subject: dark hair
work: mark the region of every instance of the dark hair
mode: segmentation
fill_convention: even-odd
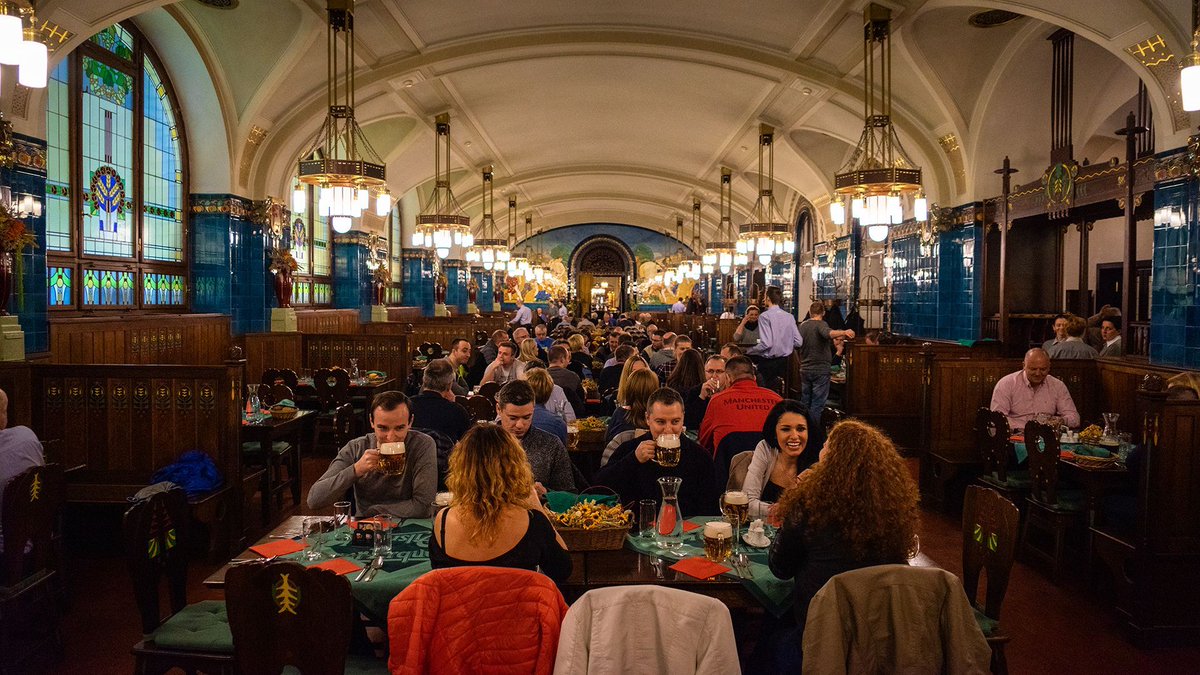
[[[689,345],[694,343],[691,337],[685,334],[681,334],[676,336],[675,340],[675,344],[678,345],[680,341],[686,341]]]
[[[807,427],[808,423],[808,410],[800,401],[793,399],[782,399],[772,408],[765,419],[762,431],[762,437],[772,449],[779,450],[776,428],[781,417],[786,413],[795,413],[804,416]]]
[[[656,337],[654,336],[662,337],[667,332],[660,329],[656,328],[650,332],[650,337]]]
[[[437,359],[427,364],[422,377],[422,389],[438,392],[443,392],[450,389],[456,380],[455,368],[445,359]]]
[[[1069,320],[1070,316],[1073,316],[1069,313],[1059,313],[1054,316],[1054,321],[1057,321],[1059,319]]]
[[[722,345],[720,352],[727,349],[735,356],[739,356],[744,355],[744,351],[737,343],[733,342],[729,342]]]
[[[525,363],[525,370],[528,371],[532,369],[546,369],[547,365],[539,359],[532,359]]]
[[[622,362],[626,360],[637,351],[634,347],[629,344],[622,343],[614,353],[614,356],[618,362]]]
[[[496,395],[497,410],[502,410],[505,405],[524,406],[535,402],[535,396],[532,388],[525,380],[514,380],[504,385]]]
[[[381,409],[386,412],[394,410],[403,405],[408,409],[411,416],[411,408],[409,396],[399,391],[385,391],[375,396],[372,401],[371,406],[371,411],[372,417],[376,409]]]
[[[497,338],[502,336],[508,339],[509,335],[506,331],[501,329],[496,329],[498,330],[493,331],[490,337],[493,341]]]
[[[770,301],[772,305],[782,305],[782,292],[780,287],[776,286],[768,286],[766,289],[766,299]]]
[[[666,381],[667,386],[680,392],[685,392],[698,385],[704,381],[704,361],[699,351],[689,348],[678,355],[676,363]]]
[[[753,362],[748,358],[744,356],[736,356],[727,360],[725,366],[725,371],[733,378],[753,377],[755,374],[755,368]]]
[[[547,353],[548,360],[552,363],[556,361],[569,359],[570,355],[567,348],[560,344],[553,344],[550,348]]]
[[[680,394],[673,389],[666,387],[661,387],[654,392],[647,400],[646,405],[647,415],[654,404],[657,403],[667,406],[673,405],[677,403],[683,407],[684,403]]]
[[[453,351],[459,343],[464,342],[470,342],[464,338],[459,337],[451,340],[449,347],[449,351]]]
[[[1080,317],[1074,316],[1070,316],[1067,321],[1066,332],[1069,337],[1082,337],[1086,331],[1086,321]]]
[[[809,309],[809,314],[811,317],[822,316],[826,313],[826,310],[823,303],[820,301],[814,301],[811,305]]]
[[[1114,328],[1117,330],[1121,330],[1121,317],[1117,316],[1109,316],[1101,319],[1101,326],[1105,322],[1112,323]]]
[[[626,345],[632,343],[632,336],[628,333],[619,333],[619,345]]]
[[[517,345],[511,341],[507,341],[500,343],[497,347],[497,349],[508,347],[514,356],[519,352]]]

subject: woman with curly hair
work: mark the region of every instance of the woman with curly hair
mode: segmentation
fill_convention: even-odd
[[[686,396],[689,390],[700,385],[705,380],[704,369],[704,359],[700,352],[691,348],[682,351],[679,355],[676,363],[666,381],[666,386],[675,390],[682,396]]]
[[[810,600],[830,578],[843,572],[875,565],[905,563],[911,553],[918,525],[918,489],[892,441],[875,427],[855,420],[846,420],[834,426],[816,464],[796,478],[796,485],[785,492],[778,502],[776,512],[783,522],[770,550],[769,565],[774,576],[783,579],[795,577],[794,610],[797,626],[794,639],[783,639],[777,656],[790,667],[796,664]]]
[[[572,561],[564,543],[540,506],[529,462],[521,445],[511,434],[495,424],[483,423],[471,428],[451,452],[446,483],[453,495],[450,506],[439,511],[434,518],[434,535],[428,544],[432,568],[463,566],[492,566],[534,570],[538,568],[556,582],[564,582],[572,570]]]

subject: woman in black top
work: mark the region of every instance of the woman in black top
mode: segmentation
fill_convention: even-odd
[[[797,626],[791,639],[781,640],[777,661],[781,669],[795,668],[809,604],[816,592],[832,577],[843,572],[874,565],[905,563],[913,547],[918,523],[916,485],[890,439],[874,427],[855,420],[846,420],[833,427],[818,462],[799,476],[795,487],[787,490],[777,504],[777,514],[784,520],[770,550],[769,565],[774,576],[783,579],[795,577],[794,610]]]
[[[689,348],[679,354],[675,365],[666,381],[666,386],[673,389],[683,396],[691,389],[705,382],[704,365],[704,359],[699,351]]]
[[[532,473],[522,447],[510,433],[493,424],[478,424],[466,433],[450,455],[447,485],[453,494],[450,507],[443,509],[434,518],[434,536],[430,538],[430,561],[433,568],[461,566],[495,566],[534,570],[538,568],[555,582],[564,582],[571,572],[572,562],[565,545],[542,510],[534,489]]]

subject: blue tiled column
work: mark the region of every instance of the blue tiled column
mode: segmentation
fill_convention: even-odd
[[[373,284],[370,272],[365,263],[369,255],[366,234],[359,232],[350,232],[345,235],[334,235],[333,268],[333,307],[341,309],[355,309],[359,311],[361,322],[370,322],[373,299]]]
[[[1195,180],[1185,178],[1157,184],[1154,192],[1156,212],[1182,214],[1182,219],[1155,217],[1153,240],[1150,345],[1150,361],[1157,364],[1190,367],[1200,366],[1200,299],[1195,287],[1191,262],[1200,250],[1200,198]]]
[[[402,287],[404,295],[404,306],[420,307],[424,316],[433,316],[434,286],[433,264],[429,253],[424,251],[406,250],[402,253],[403,263],[403,278]]]
[[[37,248],[29,249],[22,253],[20,262],[21,276],[14,279],[14,288],[7,310],[16,316],[24,334],[24,346],[26,354],[49,351],[49,328],[47,318],[48,296],[47,290],[45,197],[46,183],[46,141],[14,133],[14,143],[17,159],[12,169],[0,169],[0,184],[9,185],[15,196],[27,192],[43,202],[43,216],[24,220],[26,228],[34,234],[37,240]]]
[[[918,236],[911,236],[895,240],[892,244],[893,257],[895,261],[892,273],[892,331],[917,337],[936,338],[938,327],[938,246],[936,241],[923,250]]]
[[[464,260],[448,259],[442,264],[445,272],[447,281],[446,302],[447,306],[453,308],[452,313],[457,316],[466,314],[468,295],[467,288],[468,268]]]
[[[956,340],[978,339],[979,334],[981,307],[981,300],[975,281],[975,261],[982,249],[982,226],[975,225],[942,233],[939,237],[939,256],[937,281],[938,301],[937,338]]]
[[[472,275],[475,279],[479,289],[477,293],[477,297],[476,304],[480,312],[490,312],[493,308],[493,283],[494,271],[489,271],[482,268],[476,269],[472,267]]]
[[[272,277],[268,271],[267,240],[262,227],[251,221],[252,201],[228,194],[192,194],[191,198],[191,217],[190,228],[192,309],[196,312],[230,314],[232,330],[236,335],[268,331],[270,310],[275,304]]]

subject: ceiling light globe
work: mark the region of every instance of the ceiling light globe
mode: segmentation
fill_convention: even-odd
[[[1191,112],[1200,111],[1200,54],[1193,53],[1184,57],[1181,64],[1180,77],[1183,110]]]
[[[28,40],[21,42],[18,49],[19,59],[18,82],[22,85],[30,88],[41,89],[47,87],[48,67],[48,50],[46,45],[35,40]]]
[[[884,242],[887,238],[889,229],[887,225],[879,224],[871,225],[868,229],[868,235],[871,240],[875,242]]]
[[[20,61],[20,46],[23,40],[23,29],[22,22],[19,16],[9,15],[0,15],[0,64],[9,65],[18,65]]]

